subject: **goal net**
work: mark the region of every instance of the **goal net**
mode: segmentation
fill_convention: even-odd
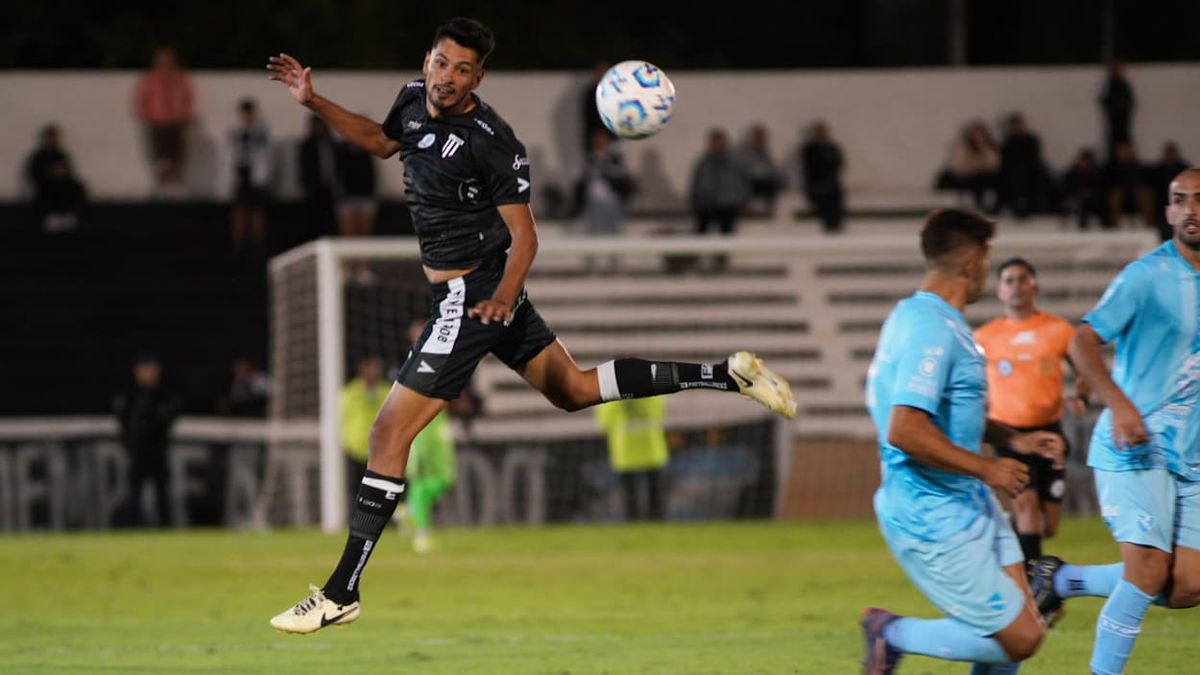
[[[583,369],[620,356],[716,363],[740,348],[756,352],[792,382],[800,408],[794,424],[743,398],[719,392],[687,392],[667,398],[666,421],[671,457],[666,473],[665,507],[667,519],[766,517],[778,514],[789,486],[832,487],[847,478],[839,471],[874,471],[875,459],[863,455],[821,464],[821,476],[806,475],[797,439],[857,439],[856,454],[874,434],[862,402],[862,385],[881,325],[893,303],[915,290],[924,272],[913,231],[868,237],[740,236],[736,238],[648,237],[608,239],[544,235],[527,286],[532,301]],[[380,355],[390,371],[399,367],[409,351],[408,324],[428,314],[430,299],[415,240],[408,238],[322,239],[279,256],[271,262],[271,367],[276,389],[270,410],[275,424],[309,426],[320,431],[309,441],[270,442],[259,512],[266,523],[318,522],[329,531],[343,527],[349,500],[337,413],[338,394],[360,356]],[[608,461],[606,442],[591,410],[568,414],[558,410],[494,357],[480,363],[472,383],[483,404],[477,419],[454,422],[458,451],[458,482],[439,507],[438,522],[462,524],[525,523],[614,520],[623,517],[623,490]],[[1105,232],[1084,241],[1070,233],[1001,233],[992,258],[1023,255],[1039,266],[1043,307],[1075,321],[1092,306],[1116,270],[1154,243],[1149,233]],[[976,324],[1002,311],[990,295],[968,313]]]

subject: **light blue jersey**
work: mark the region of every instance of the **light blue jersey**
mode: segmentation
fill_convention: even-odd
[[[1130,264],[1113,280],[1095,308],[1083,318],[1104,341],[1115,343],[1112,378],[1142,414],[1151,440],[1142,446],[1123,451],[1117,449],[1113,440],[1111,411],[1105,410],[1096,424],[1089,450],[1089,466],[1109,472],[1162,468],[1187,481],[1200,481],[1200,275],[1179,254],[1171,240]]]
[[[928,412],[934,425],[957,446],[979,453],[986,422],[986,364],[963,315],[935,294],[922,291],[900,302],[885,322],[867,379],[867,405],[877,430],[884,477],[876,505],[881,524],[923,541],[943,541],[967,528],[971,521],[990,510],[990,489],[976,478],[923,465],[886,440],[893,405],[911,406]]]

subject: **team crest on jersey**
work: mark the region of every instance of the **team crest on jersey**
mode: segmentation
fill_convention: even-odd
[[[466,141],[462,138],[452,133],[451,133],[442,147],[441,151],[441,155],[444,159],[452,157]]]
[[[1001,376],[1009,376],[1013,373],[1014,367],[1011,361],[1007,359],[1000,359],[997,364],[997,370]]]

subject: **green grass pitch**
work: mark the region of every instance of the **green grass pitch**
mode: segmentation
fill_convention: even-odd
[[[938,614],[910,585],[887,552],[871,521],[808,523],[754,522],[676,525],[458,529],[440,531],[437,551],[417,556],[393,530],[386,534],[365,576],[363,614],[357,623],[307,636],[280,635],[269,628],[267,618],[305,596],[308,581],[320,584],[342,546],[342,538],[309,531],[250,532],[202,531],[5,536],[0,543],[0,569],[6,608],[0,620],[0,671],[73,673],[270,672],[323,673],[855,673],[862,646],[857,622],[862,606],[877,605],[922,617]],[[1130,664],[1132,673],[1196,673],[1200,667],[1200,610],[1172,612],[1152,607]],[[1100,600],[1077,599],[1038,655],[1022,668],[1023,675],[1085,673]],[[1101,523],[1092,519],[1067,521],[1047,550],[1081,562],[1110,562],[1118,552]],[[969,666],[909,656],[901,673],[966,673]]]

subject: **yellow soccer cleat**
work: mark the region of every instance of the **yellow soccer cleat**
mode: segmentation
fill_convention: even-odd
[[[310,585],[311,595],[293,607],[273,617],[270,621],[271,627],[284,632],[302,634],[311,633],[330,625],[342,625],[350,623],[357,619],[360,613],[360,601],[355,601],[344,605],[340,605],[326,598],[320,588]]]
[[[761,359],[750,352],[740,351],[731,355],[727,361],[727,372],[738,383],[740,394],[761,403],[773,411],[790,419],[796,416],[796,403],[790,386],[784,378],[767,368]]]

